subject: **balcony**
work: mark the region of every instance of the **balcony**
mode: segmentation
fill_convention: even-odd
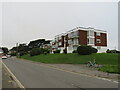
[[[75,39],[71,40],[68,40],[68,44],[74,46],[78,46],[79,44],[78,39],[73,38]]]
[[[73,32],[69,33],[68,32],[68,37],[71,38],[78,38],[79,36],[78,35],[78,31]]]

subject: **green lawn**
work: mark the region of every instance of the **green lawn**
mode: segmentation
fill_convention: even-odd
[[[44,54],[36,56],[32,56],[32,57],[28,55],[25,55],[18,58],[21,58],[34,61],[45,63],[56,64],[85,64],[89,61],[93,61],[95,57],[97,64],[101,64],[105,66],[99,69],[99,70],[107,72],[111,71],[110,72],[114,73],[114,71],[117,72],[119,71],[115,69],[118,69],[118,54],[112,53],[99,53],[88,55],[81,55],[70,53],[72,54],[52,54],[42,55]],[[113,69],[115,70],[110,70]]]
[[[105,66],[104,66],[98,69],[100,71],[111,73],[119,73],[120,75],[120,67],[112,65],[107,65]]]

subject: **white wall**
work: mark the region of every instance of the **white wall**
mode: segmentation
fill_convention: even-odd
[[[94,48],[98,49],[98,53],[105,53],[107,51],[107,47],[103,46],[105,47],[101,46],[93,46]],[[100,49],[98,48],[100,47]]]

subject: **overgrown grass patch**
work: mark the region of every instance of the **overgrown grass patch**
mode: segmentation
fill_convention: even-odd
[[[117,64],[116,66],[111,65],[107,65],[105,66],[104,66],[98,69],[100,71],[111,73],[119,73],[120,75],[120,69]]]

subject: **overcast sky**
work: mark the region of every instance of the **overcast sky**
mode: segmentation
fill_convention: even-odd
[[[116,3],[110,2],[73,2],[46,2],[20,2],[16,3],[16,2],[11,3],[5,2],[7,3],[3,3],[2,12],[2,27],[3,25],[2,32],[2,46],[5,46],[10,48],[14,46],[15,46],[16,43],[29,43],[30,40],[40,39],[41,38],[50,39],[50,40],[54,39],[54,36],[58,34],[63,33],[76,27],[82,27],[80,26],[87,27],[91,27],[107,31],[108,35],[108,48],[113,49],[117,48],[118,44],[118,5],[116,1]]]

